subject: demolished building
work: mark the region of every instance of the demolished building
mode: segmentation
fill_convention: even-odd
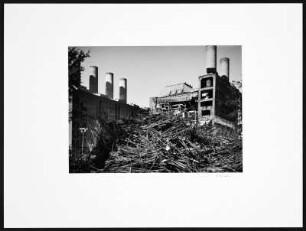
[[[196,116],[197,110],[197,99],[198,93],[197,89],[195,89],[188,83],[184,82],[179,84],[171,85],[166,86],[159,97],[150,97],[150,109],[153,114],[169,112],[174,112],[172,113],[181,112],[187,112],[191,116]]]
[[[195,89],[190,85],[186,83],[182,83],[166,86],[161,95],[157,97],[150,97],[150,108],[153,113],[167,113],[171,112],[176,113],[180,113],[184,116],[194,116],[196,120],[198,120],[200,124],[209,124],[207,123],[217,124],[232,128],[236,128],[242,124],[242,110],[241,106],[242,96],[241,92],[234,85],[230,83],[230,60],[226,57],[220,59],[219,74],[217,71],[217,46],[206,46],[206,74],[198,77],[198,81],[199,87]]]

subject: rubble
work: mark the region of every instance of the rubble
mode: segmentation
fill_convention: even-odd
[[[222,128],[210,125],[206,126],[197,126],[197,123],[189,118],[181,118],[177,116],[157,115],[151,115],[120,123],[122,135],[120,139],[116,140],[116,144],[110,153],[102,169],[93,168],[92,172],[126,173],[127,172],[135,173],[164,172],[242,172],[242,141],[240,136],[233,130],[226,130]]]

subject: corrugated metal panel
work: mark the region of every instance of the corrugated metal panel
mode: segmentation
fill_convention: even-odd
[[[158,97],[157,99],[157,103],[172,102],[179,102],[190,101],[193,99],[191,98],[197,97],[198,93],[199,92],[189,92],[191,93],[186,93],[173,96],[162,97]]]
[[[186,83],[180,83],[178,84],[166,86],[163,90],[160,95],[161,97],[166,96],[170,96],[180,94],[187,93],[195,91],[194,90],[191,85],[190,85]]]

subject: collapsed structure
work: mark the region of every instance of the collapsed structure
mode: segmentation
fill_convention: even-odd
[[[81,85],[78,89],[74,90],[69,103],[69,146],[75,155],[78,155],[87,150],[95,146],[97,141],[97,137],[100,131],[100,121],[114,121],[120,119],[127,119],[135,116],[143,110],[138,107],[139,106],[127,104],[127,79],[123,78],[119,79],[119,100],[114,100],[114,74],[110,72],[105,73],[105,94],[98,94],[98,83],[99,79],[98,74],[98,66],[90,66],[89,71],[89,89]]]
[[[206,46],[206,74],[199,77],[199,86],[196,90],[190,85],[186,83],[182,83],[167,86],[159,97],[150,97],[150,106],[152,113],[162,113],[167,112],[180,113],[184,116],[192,116],[202,124],[213,123],[219,124],[227,127],[234,128],[241,126],[242,121],[241,104],[242,97],[241,93],[234,85],[230,83],[230,60],[226,57],[220,59],[219,74],[217,71],[217,46]]]
[[[150,97],[150,108],[153,114],[160,113],[165,113],[170,111],[177,112],[185,111],[189,114],[187,115],[196,118],[197,110],[197,106],[198,90],[194,89],[192,86],[185,82],[180,84],[170,85],[166,86],[159,97]]]
[[[241,127],[242,122],[241,103],[242,96],[237,87],[230,83],[230,60],[226,57],[221,57],[217,73],[217,46],[206,46],[206,74],[198,77],[198,88],[194,88],[189,84],[185,82],[166,86],[159,97],[150,97],[150,108],[152,113],[167,113],[172,112],[183,116],[190,117],[202,124],[212,123],[222,125],[231,128]],[[118,100],[114,100],[114,73],[110,72],[105,73],[105,94],[100,94],[98,90],[98,85],[99,79],[97,66],[90,66],[89,71],[89,89],[82,86],[74,90],[69,102],[69,140],[70,148],[76,155],[88,150],[96,145],[98,135],[101,131],[99,121],[115,121],[115,120],[134,117],[144,111],[137,106],[127,104],[127,79],[123,78],[119,79]]]

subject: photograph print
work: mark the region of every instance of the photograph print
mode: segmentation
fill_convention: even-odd
[[[238,45],[203,45],[199,46],[112,46],[68,47],[69,99],[69,173],[230,173],[243,171],[242,140],[242,47]]]

